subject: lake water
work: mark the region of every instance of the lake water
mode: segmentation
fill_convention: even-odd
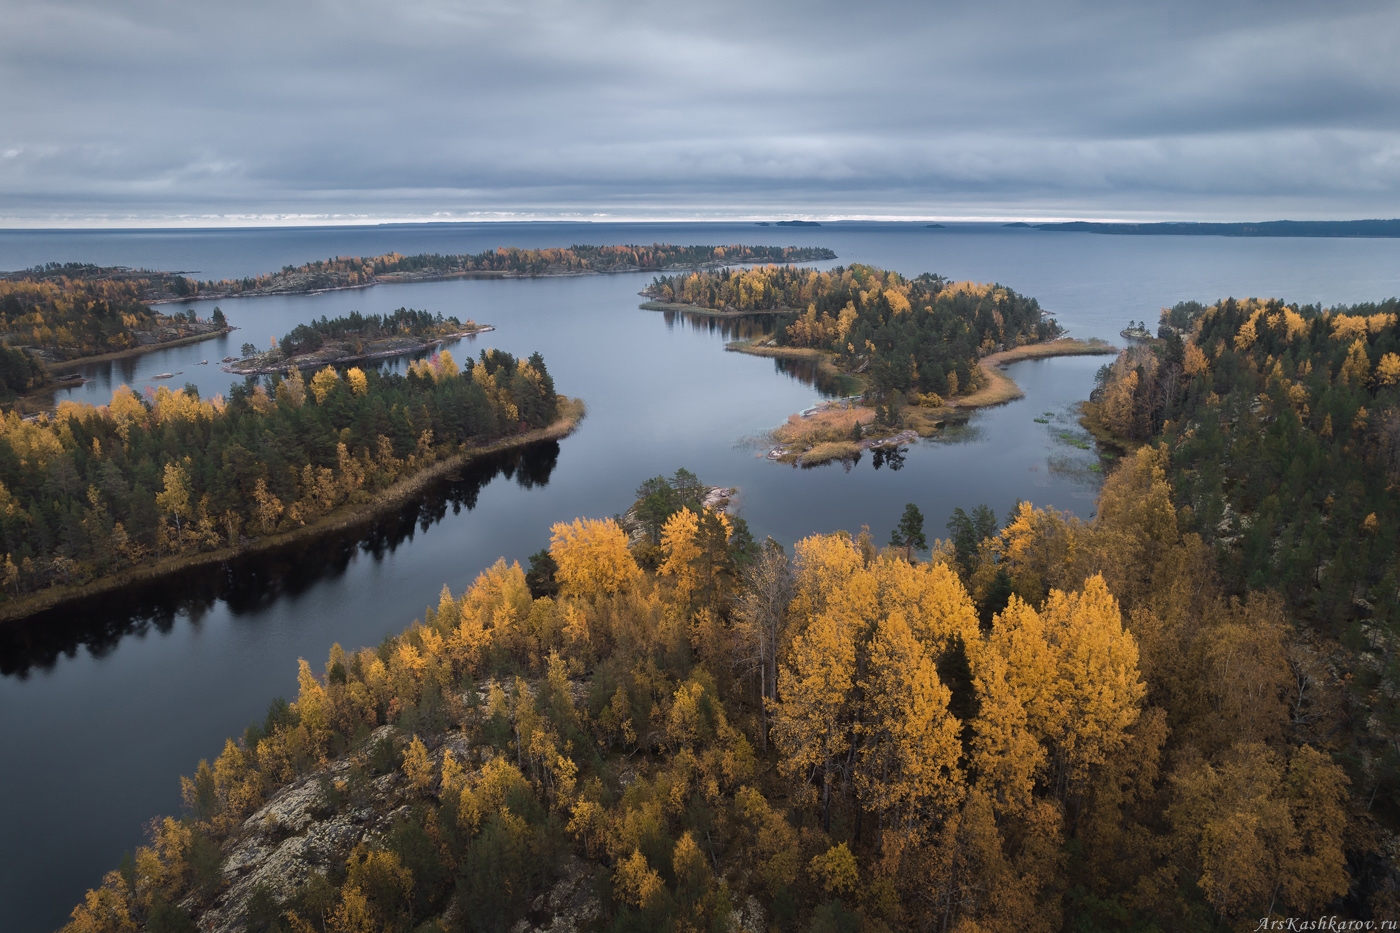
[[[496,331],[451,347],[458,356],[492,345],[520,355],[541,351],[561,392],[586,399],[590,414],[571,438],[474,464],[462,477],[365,530],[307,548],[252,558],[0,629],[0,927],[21,932],[56,928],[87,889],[142,839],[151,817],[179,812],[178,778],[264,712],[272,696],[294,696],[297,657],[320,669],[333,641],[350,648],[373,643],[420,617],[445,583],[458,592],[498,556],[522,561],[548,543],[550,524],[583,515],[599,518],[625,510],[641,480],[685,466],[710,483],[740,487],[739,509],[755,534],[788,543],[810,533],[868,526],[884,542],[908,501],[918,504],[936,535],[954,507],[988,503],[1001,517],[1020,498],[1090,516],[1097,485],[1093,456],[1060,437],[1080,434],[1073,411],[1107,357],[1021,362],[1010,371],[1028,397],[975,415],[968,426],[906,448],[902,457],[803,470],[762,461],[756,436],[822,397],[803,370],[724,351],[727,326],[637,309],[649,273],[526,280],[454,280],[293,297],[217,301],[238,331],[217,340],[81,369],[90,382],[66,394],[101,404],[121,382],[141,390],[167,371],[172,389],[191,381],[205,394],[226,390],[234,378],[218,370],[218,360],[314,317],[415,307],[493,324]],[[1154,321],[1159,307],[1183,300],[1257,295],[1328,304],[1382,299],[1400,292],[1400,241],[1095,236],[962,224],[935,231],[916,224],[839,224],[807,229],[711,224],[502,224],[210,231],[66,232],[0,231],[0,268],[17,269],[48,261],[87,261],[192,272],[202,279],[251,275],[330,256],[622,243],[829,245],[842,263],[865,262],[901,271],[998,282],[1034,297],[1076,336],[1111,339],[1131,319]],[[195,302],[183,306],[207,316],[215,302]]]

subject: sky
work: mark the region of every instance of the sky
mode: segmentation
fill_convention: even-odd
[[[204,0],[0,0],[0,227],[213,225],[507,219],[776,219],[795,218],[1244,220],[1400,217],[1400,3],[1251,0],[895,2],[650,2],[646,0],[333,0]]]

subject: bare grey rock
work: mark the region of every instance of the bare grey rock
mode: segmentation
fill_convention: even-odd
[[[530,917],[518,921],[512,929],[512,933],[575,933],[587,927],[600,916],[601,909],[593,890],[591,873],[586,863],[574,856],[569,856],[561,867],[561,877],[549,891],[538,896],[532,904]]]

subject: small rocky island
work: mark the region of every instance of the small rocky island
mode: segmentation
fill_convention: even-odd
[[[243,358],[224,359],[223,371],[238,375],[270,374],[291,368],[306,369],[400,356],[421,351],[445,342],[494,330],[492,326],[412,309],[401,308],[387,315],[362,315],[357,312],[332,320],[323,319],[298,326],[266,351],[259,351],[251,344],[242,345]]]

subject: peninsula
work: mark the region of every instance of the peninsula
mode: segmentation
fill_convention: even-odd
[[[769,459],[806,465],[850,459],[869,447],[903,443],[932,434],[951,421],[965,419],[970,409],[1020,398],[1019,388],[1001,371],[1004,365],[1024,358],[1117,352],[1106,344],[1065,339],[1058,323],[1044,315],[1037,302],[1000,285],[948,281],[930,273],[911,279],[863,264],[828,271],[772,266],[658,277],[642,294],[652,299],[641,307],[722,315],[765,314],[777,316],[771,337],[731,343],[727,349],[757,355],[811,361],[829,378],[844,381],[850,398],[791,416],[774,434]]]
[[[582,405],[558,395],[541,355],[519,358],[494,349],[459,365],[448,352],[414,363],[407,375],[326,367],[304,381],[298,368],[265,384],[233,386],[228,399],[161,387],[145,399],[122,385],[104,407],[64,401],[54,414],[25,421],[12,411],[0,420],[0,620],[23,617],[61,602],[353,525],[418,494],[424,485],[483,452],[566,434],[583,415]],[[66,477],[57,487],[50,477]]]

